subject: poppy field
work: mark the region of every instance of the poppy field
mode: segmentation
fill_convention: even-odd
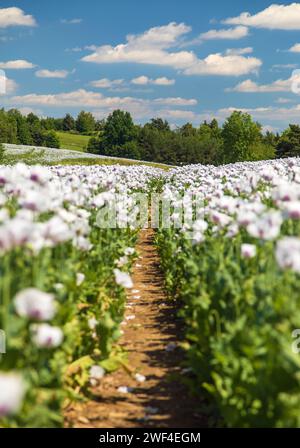
[[[191,390],[201,397],[202,412],[210,415],[214,425],[237,427],[299,427],[300,381],[300,361],[297,341],[300,325],[300,162],[293,158],[276,161],[238,163],[219,167],[196,165],[176,168],[168,171],[142,166],[44,166],[19,164],[0,167],[0,284],[1,300],[0,304],[1,328],[5,332],[6,350],[2,355],[0,365],[0,427],[58,427],[64,425],[64,409],[68,403],[83,400],[104,376],[126,364],[126,353],[118,346],[126,304],[126,291],[134,287],[131,276],[133,264],[138,256],[135,247],[140,228],[135,225],[136,204],[132,199],[134,193],[159,193],[162,200],[170,204],[169,225],[161,225],[156,230],[156,242],[165,279],[165,287],[171,300],[176,300],[184,327],[185,339],[180,343],[186,354],[184,364],[188,371]],[[99,210],[110,204],[115,194],[126,194],[127,200],[118,203],[118,228],[101,228],[97,217]],[[179,212],[187,205],[192,206],[192,219],[187,220]]]

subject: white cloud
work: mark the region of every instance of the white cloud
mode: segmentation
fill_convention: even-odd
[[[197,104],[197,100],[195,99],[187,99],[179,97],[171,97],[169,98],[162,98],[154,99],[153,102],[155,104],[160,104],[178,106],[192,106]]]
[[[251,72],[257,72],[258,68],[262,65],[262,61],[260,59],[253,57],[245,57],[241,55],[235,54],[222,55],[221,53],[218,53],[207,56],[204,60],[199,60],[194,64],[183,72],[188,75],[211,75],[234,76],[238,76],[250,73]]]
[[[115,109],[120,108],[131,112],[135,119],[148,118],[155,116],[161,115],[161,111],[167,111],[166,114],[170,115],[173,107],[175,107],[174,115],[180,116],[178,107],[190,107],[197,104],[196,99],[187,99],[179,97],[157,98],[152,100],[133,97],[105,96],[99,92],[86,91],[82,89],[66,93],[50,94],[32,94],[10,97],[7,104],[19,105],[23,107],[30,107],[34,106],[42,108],[55,107],[69,107],[90,109],[98,118],[103,117]],[[191,111],[185,111],[180,109],[182,119],[186,116],[191,116],[195,114]]]
[[[97,46],[95,45],[87,45],[83,47],[82,50],[86,50],[95,51],[97,50]]]
[[[292,87],[292,83],[295,78],[292,76],[287,79],[280,79],[273,82],[269,84],[258,84],[252,80],[248,79],[238,84],[232,88],[226,89],[226,91],[232,92],[232,91],[236,92],[253,93],[279,92],[291,92]]]
[[[162,109],[164,110],[160,110],[156,111],[156,116],[158,116],[168,120],[172,120],[173,119],[178,120],[197,121],[198,114],[192,111],[185,110],[169,109]]]
[[[154,79],[152,79],[144,75],[143,75],[136,78],[133,78],[131,81],[132,84],[139,85],[156,85],[167,86],[176,84],[174,79],[169,79],[166,77],[161,77]]]
[[[97,46],[95,45],[87,45],[83,47],[81,47],[77,46],[72,48],[66,48],[65,51],[68,52],[75,52],[73,53],[83,52],[85,50],[95,51],[97,50]]]
[[[101,93],[87,91],[83,89],[78,90],[66,93],[50,94],[36,94],[34,93],[21,96],[16,96],[11,99],[18,104],[51,106],[62,107],[73,107],[86,105],[88,107],[98,107],[104,104],[107,104],[108,99],[104,97]]]
[[[7,94],[11,94],[15,93],[19,86],[18,85],[14,80],[7,78],[6,79],[6,92]]]
[[[183,74],[189,75],[193,74],[198,75],[230,75],[237,76],[257,71],[262,63],[259,59],[252,57],[244,57],[240,54],[231,54],[223,55],[220,53],[212,54],[203,59],[199,59],[193,51],[171,51],[175,46],[180,44],[180,39],[192,29],[183,23],[179,24],[172,22],[165,26],[155,27],[150,29],[139,35],[131,35],[127,36],[127,42],[116,46],[106,45],[100,46],[91,54],[82,58],[85,62],[104,63],[133,62],[143,64],[149,64],[169,66],[179,70],[183,70]]]
[[[200,34],[198,39],[201,41],[204,40],[213,40],[217,39],[226,40],[226,39],[231,40],[241,39],[241,38],[245,37],[249,34],[248,29],[247,27],[243,26],[238,26],[233,28],[223,29],[218,30],[214,29],[204,33]]]
[[[26,116],[31,113],[32,113],[38,116],[42,117],[43,115],[41,110],[40,109],[36,109],[29,107],[19,107],[18,109],[21,114],[25,116]]]
[[[236,40],[240,39],[249,35],[248,27],[243,26],[236,26],[238,27],[223,29],[213,29],[201,34],[196,38],[189,41],[186,41],[182,43],[181,47],[186,47],[203,43],[203,41],[210,40]]]
[[[4,62],[0,62],[0,69],[30,69],[35,67],[35,65],[28,61],[24,60],[12,60],[10,61]]]
[[[43,78],[55,78],[62,79],[66,78],[69,74],[69,71],[65,70],[54,70],[43,69],[39,70],[35,73],[36,77]]]
[[[273,107],[271,106],[255,108],[247,108],[231,107],[219,109],[217,113],[220,119],[226,117],[236,110],[249,113],[257,120],[268,120],[277,121],[281,123],[287,123],[291,120],[294,120],[298,122],[299,118],[300,110],[300,104],[287,108],[289,107]]]
[[[170,52],[165,51],[177,44],[180,38],[192,29],[183,23],[179,24],[172,22],[167,25],[158,27],[153,27],[139,35],[128,35],[126,43],[114,46],[108,45],[104,45],[96,48],[94,52],[82,58],[84,62],[103,63],[132,62],[135,63],[150,64],[170,66],[179,69],[192,65],[197,59],[196,55],[192,52],[186,51]]]
[[[231,48],[226,50],[225,54],[228,55],[240,55],[249,54],[253,52],[253,48],[251,47],[247,47],[243,48]]]
[[[124,84],[124,80],[122,79],[111,80],[106,78],[102,78],[102,79],[91,81],[89,84],[94,87],[99,88],[113,88],[117,86],[120,86]]]
[[[132,79],[131,82],[132,84],[139,85],[145,85],[149,84],[150,80],[147,76],[142,75],[142,76],[137,77]]]
[[[275,64],[271,67],[270,71],[280,71],[286,69],[293,69],[297,68],[298,64]]]
[[[29,105],[38,105],[62,107],[68,106],[71,107],[79,107],[83,106],[100,108],[98,107],[107,107],[111,106],[118,107],[126,107],[126,104],[138,103],[147,105],[156,104],[163,105],[192,106],[198,103],[196,99],[187,99],[179,97],[171,98],[158,98],[153,100],[149,100],[132,97],[110,97],[104,96],[102,93],[89,91],[82,89],[78,90],[66,93],[50,94],[36,94],[34,93],[21,96],[16,96],[12,98],[13,102]]]
[[[68,52],[73,52],[75,53],[84,51],[82,50],[84,49],[78,46],[76,47],[70,48],[66,48],[65,51]]]
[[[107,78],[103,78],[98,80],[92,81],[88,84],[93,87],[98,88],[104,88],[116,91],[121,91],[130,90],[128,86],[128,82],[123,79],[119,79],[111,80]],[[170,79],[166,77],[161,77],[152,79],[144,75],[131,79],[130,83],[139,86],[156,85],[167,86],[175,84],[175,79]]]
[[[288,50],[289,52],[300,53],[300,43],[297,43],[295,44]]]
[[[10,7],[8,8],[1,8],[0,11],[0,28],[6,28],[12,26],[36,26],[36,22],[33,16],[29,15],[26,15],[22,9],[15,7]]]
[[[138,76],[137,78],[133,78],[131,81],[132,84],[135,84],[139,86],[145,86],[150,83],[150,78],[149,80],[148,76]]]
[[[152,84],[156,85],[167,86],[173,85],[175,84],[175,80],[174,79],[170,79],[166,77],[160,77],[153,80],[152,79]]]
[[[82,20],[81,18],[75,18],[71,19],[61,19],[61,23],[64,24],[79,24],[83,21]]]
[[[292,3],[288,5],[273,4],[256,14],[252,15],[248,12],[244,12],[236,17],[229,18],[223,21],[223,23],[231,25],[242,25],[252,27],[272,29],[291,30],[300,30],[300,3]]]

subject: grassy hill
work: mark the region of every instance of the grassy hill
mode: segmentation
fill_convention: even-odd
[[[61,148],[65,149],[69,149],[79,151],[85,152],[87,147],[90,136],[80,135],[75,134],[66,132],[56,132],[59,138]]]

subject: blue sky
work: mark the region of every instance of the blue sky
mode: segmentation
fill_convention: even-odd
[[[5,70],[7,91],[0,99],[5,108],[18,107],[25,113],[32,110],[40,115],[63,116],[67,111],[75,115],[82,109],[90,110],[100,119],[116,108],[129,110],[137,122],[144,122],[154,116],[163,116],[173,125],[180,125],[188,121],[198,124],[204,119],[216,117],[222,122],[234,108],[248,111],[268,129],[281,130],[291,122],[300,123],[300,108],[297,70],[300,66],[300,3],[260,1],[212,1],[187,0],[183,1],[157,0],[147,1],[123,0],[74,2],[65,0],[46,2],[38,0],[3,1],[0,7],[0,69]]]

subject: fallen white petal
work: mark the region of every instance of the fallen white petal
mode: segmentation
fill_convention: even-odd
[[[133,388],[131,387],[123,386],[119,386],[117,390],[118,392],[126,394],[132,392],[133,390]]]
[[[141,382],[142,382],[146,381],[146,377],[143,375],[138,373],[134,375],[136,376],[135,377],[136,381]]]

